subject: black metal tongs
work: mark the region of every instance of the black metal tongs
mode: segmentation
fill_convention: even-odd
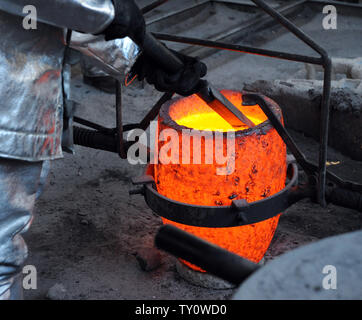
[[[246,125],[249,127],[253,127],[256,125],[250,120],[236,107],[206,80],[200,80],[199,86],[200,90],[197,94],[200,98],[206,102],[210,108],[211,108],[227,121],[230,125],[236,128]],[[163,68],[164,71],[171,73],[176,73],[184,67],[182,61],[177,57],[152,35],[146,32],[143,44],[141,46],[144,52]]]

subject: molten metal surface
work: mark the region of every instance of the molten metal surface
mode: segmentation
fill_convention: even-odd
[[[200,130],[220,131],[224,132],[229,131],[243,130],[249,127],[245,125],[236,129],[204,103],[201,99],[196,96],[192,96],[178,101],[176,106],[170,109],[170,117],[175,120],[177,124],[193,129]],[[242,97],[240,93],[223,90],[222,92],[227,98],[231,102],[236,106],[256,125],[257,125],[267,120],[266,116],[258,106],[241,106],[242,101]],[[192,109],[188,107],[190,104],[194,105]]]
[[[257,126],[251,131],[237,131],[235,141],[235,170],[229,175],[216,175],[216,168],[221,166],[215,163],[211,164],[179,164],[164,164],[160,163],[155,165],[155,179],[158,192],[167,197],[182,202],[192,204],[214,206],[230,205],[233,199],[244,199],[250,202],[256,201],[274,194],[283,189],[285,185],[286,175],[286,147],[274,128],[270,127],[260,131]],[[240,227],[226,228],[203,228],[184,225],[164,219],[164,223],[169,223],[257,263],[262,259],[272,239],[278,223],[279,216],[254,224]],[[180,125],[200,130],[207,129],[214,131],[223,131],[232,130],[231,126],[196,96],[192,96],[175,101],[169,108],[168,113],[174,123],[159,117],[159,130],[171,128],[181,131]],[[259,106],[242,106],[242,94],[234,91],[222,91],[224,95],[248,117],[257,125],[263,122],[267,119]],[[204,156],[207,137],[201,141],[201,147],[198,151]],[[190,152],[190,158],[193,158],[193,150],[185,151],[180,148],[180,160],[183,152]],[[166,143],[171,142],[158,141],[159,150]],[[189,266],[196,270],[203,271],[197,267],[185,262]],[[226,151],[226,135],[223,142]],[[178,142],[182,143],[181,137]]]

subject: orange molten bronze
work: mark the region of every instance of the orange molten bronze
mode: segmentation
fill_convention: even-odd
[[[192,151],[193,143],[189,143],[191,147],[182,149],[182,142],[181,133],[182,129],[192,129],[224,132],[222,145],[225,156],[227,149],[227,140],[226,131],[234,129],[199,98],[195,95],[185,98],[173,100],[162,107],[159,118],[158,126],[159,132],[165,129],[171,128],[179,131],[179,164],[162,164],[162,160],[154,166],[155,179],[158,192],[171,199],[189,204],[213,206],[223,206],[230,205],[233,199],[244,199],[248,202],[253,202],[271,196],[284,188],[286,179],[286,147],[276,131],[271,125],[259,106],[242,106],[242,92],[225,90],[221,92],[250,119],[257,125],[253,128],[242,128],[235,132],[235,170],[228,175],[217,175],[216,170],[221,166],[215,162],[215,156],[212,164],[205,164],[205,144],[210,147],[207,140],[213,138],[207,137],[201,139],[201,148]],[[164,223],[172,224],[197,236],[257,263],[262,259],[272,239],[278,223],[279,216],[254,224],[239,227],[223,228],[204,228],[185,225],[164,219]],[[273,111],[282,119],[281,111],[275,102],[267,98],[273,107]],[[201,153],[202,164],[192,164],[196,153]],[[161,150],[164,145],[172,142],[159,140],[156,147]],[[183,155],[191,158],[190,164],[182,164]],[[185,262],[189,266],[196,270],[203,271],[197,267]],[[215,143],[212,150],[215,154]]]

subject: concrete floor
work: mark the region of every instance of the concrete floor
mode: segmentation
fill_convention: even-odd
[[[64,159],[53,162],[47,188],[37,203],[34,223],[25,237],[30,251],[28,263],[36,266],[38,273],[38,289],[25,291],[25,299],[44,299],[49,289],[57,283],[62,284],[66,290],[65,298],[72,299],[229,299],[234,290],[212,290],[194,286],[181,279],[175,270],[175,259],[162,253],[162,266],[155,271],[145,272],[141,270],[135,256],[140,249],[152,247],[153,238],[162,221],[147,206],[141,196],[128,196],[131,186],[130,179],[141,174],[144,169],[140,166],[133,166],[111,153],[77,147],[75,155],[65,155]],[[282,216],[275,236],[266,256],[266,261],[294,248],[316,240],[362,228],[362,215],[356,211],[332,205],[324,209],[308,200],[304,200],[289,208]],[[303,76],[303,65],[253,56],[238,56],[234,53],[218,53],[205,60],[209,67],[208,79],[212,80],[216,86],[229,89],[242,88],[244,84],[260,79],[285,79]],[[340,16],[340,29],[330,33],[323,32],[320,16],[316,15],[306,23],[305,29],[330,50],[333,56],[354,57],[362,55],[362,46],[358,40],[362,24],[361,19]],[[115,112],[113,95],[103,93],[82,83],[81,76],[76,68],[73,81],[73,98],[81,104],[76,114],[111,127],[114,123]],[[124,117],[126,123],[138,121],[161,95],[147,85],[142,90],[138,83],[124,89]],[[362,182],[362,163],[350,159],[331,149],[327,160],[340,163],[330,168],[347,178]],[[270,42],[264,41],[265,47],[277,49],[290,48],[299,52],[300,48],[288,34],[277,34]],[[309,158],[316,159],[318,146],[316,142],[300,133],[292,132],[293,136]]]

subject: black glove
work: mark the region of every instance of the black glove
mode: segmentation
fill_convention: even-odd
[[[163,92],[175,92],[183,96],[188,96],[199,91],[199,87],[200,79],[206,75],[207,71],[206,65],[197,58],[184,55],[173,50],[169,50],[172,52],[183,62],[184,66],[179,72],[173,74],[169,74],[162,69],[157,63],[145,54],[143,54],[138,58],[131,71],[132,74],[137,74],[137,79],[141,81],[145,78],[148,83],[155,86],[156,90]]]
[[[114,5],[115,11],[115,17],[112,23],[101,33],[105,35],[105,40],[107,41],[125,37],[128,36],[135,42],[139,45],[142,45],[143,43],[145,32],[145,22],[142,14],[140,10],[133,0],[112,0]]]

